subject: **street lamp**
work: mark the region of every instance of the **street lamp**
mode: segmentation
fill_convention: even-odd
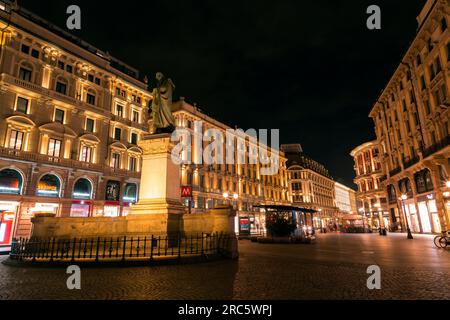
[[[223,195],[223,197],[225,200],[234,201],[232,200],[237,201],[239,197],[240,196],[236,193],[234,193],[231,197],[230,194],[228,192],[224,192]]]
[[[410,228],[409,223],[406,212],[405,201],[406,199],[407,201],[408,197],[406,194],[402,194],[401,198],[400,199],[402,202],[403,210],[406,223],[407,229],[407,239],[413,239],[413,237]]]
[[[363,228],[364,234],[365,232],[365,219],[364,221],[365,217],[365,209],[363,208],[359,208],[359,212],[360,212],[362,216]]]

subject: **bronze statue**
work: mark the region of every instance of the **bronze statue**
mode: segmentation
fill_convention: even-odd
[[[161,72],[156,73],[157,87],[152,91],[153,98],[151,107],[152,111],[152,125],[151,132],[152,134],[167,133],[172,133],[175,129],[175,120],[172,114],[171,108],[172,106],[172,96],[175,86],[170,78],[166,78]]]

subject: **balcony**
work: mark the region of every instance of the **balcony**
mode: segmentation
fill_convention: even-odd
[[[450,143],[450,134],[443,139],[437,143],[423,150],[423,158],[425,158],[443,149],[449,145]]]
[[[408,160],[403,161],[403,165],[404,169],[406,169],[412,166],[420,161],[420,157],[418,156],[416,156]]]
[[[111,168],[111,167],[99,164],[92,163],[75,160],[56,157],[24,151],[0,147],[0,157],[5,157],[5,158],[38,163],[48,164],[56,166],[86,170],[90,170],[106,174],[127,176],[135,178],[140,178],[140,172],[131,172],[127,170]]]
[[[389,172],[390,177],[392,177],[401,172],[401,168],[399,167],[398,167],[394,169]]]

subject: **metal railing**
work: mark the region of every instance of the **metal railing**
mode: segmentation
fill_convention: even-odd
[[[109,173],[119,174],[136,178],[139,178],[141,174],[140,172],[135,172],[127,170],[114,168],[104,165],[64,158],[56,157],[25,151],[2,147],[0,147],[0,157],[4,157],[27,161],[47,163],[47,164],[56,165],[73,168],[84,169]]]
[[[207,255],[220,255],[226,257],[230,254],[229,248],[231,243],[232,235],[220,233],[207,234],[203,233],[187,236],[183,236],[178,234],[161,236],[136,236],[84,238],[62,239],[53,238],[47,239],[14,239],[11,246],[10,258],[17,261],[38,262],[111,262],[169,260],[187,257],[199,257]]]

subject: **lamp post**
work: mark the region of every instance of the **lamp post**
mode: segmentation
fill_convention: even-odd
[[[231,201],[229,202],[233,201],[237,201],[239,197],[237,193],[235,193],[232,195],[231,196],[228,192],[224,192],[223,194],[223,198],[226,200]],[[234,202],[233,204],[233,210],[234,208]]]
[[[402,201],[403,211],[406,223],[407,229],[407,239],[413,239],[413,237],[410,228],[409,223],[406,212],[405,201],[408,198],[406,194],[402,194],[401,198],[399,199]]]
[[[360,208],[359,211],[360,212],[362,216],[363,227],[363,231],[365,234],[365,220],[364,222],[365,218],[365,210],[364,208]]]

